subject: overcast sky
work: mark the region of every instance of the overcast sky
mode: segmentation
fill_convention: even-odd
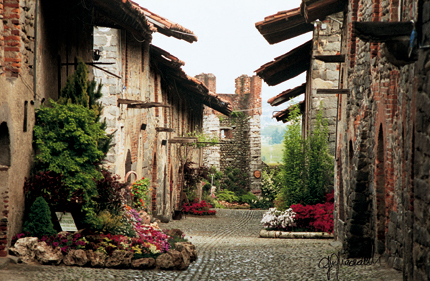
[[[267,16],[272,15],[280,11],[296,8],[300,6],[301,0],[218,0],[214,1],[190,0],[133,0],[141,6],[157,14],[181,25],[193,31],[199,40],[191,44],[185,41],[165,36],[159,33],[154,33],[152,43],[170,53],[185,62],[184,70],[188,75],[193,76],[202,73],[213,73],[217,79],[217,93],[234,93],[234,79],[244,74],[249,75],[255,75],[254,71],[264,64],[300,45],[311,38],[311,33],[306,34],[271,46],[255,28],[255,23],[263,20]],[[269,98],[275,96],[283,91],[297,86],[305,82],[305,75],[303,74],[271,88],[263,81],[262,93],[264,106]],[[286,109],[286,104],[273,108],[269,111]],[[268,114],[266,107],[263,114]]]

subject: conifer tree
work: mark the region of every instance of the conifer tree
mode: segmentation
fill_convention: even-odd
[[[57,233],[54,229],[53,224],[51,218],[51,212],[49,207],[47,203],[44,198],[40,196],[35,201],[31,207],[29,215],[27,220],[25,221],[23,231],[26,232],[30,232],[32,236],[40,238],[45,235],[48,236],[54,235]]]

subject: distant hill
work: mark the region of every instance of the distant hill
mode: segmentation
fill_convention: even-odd
[[[269,145],[276,144],[281,144],[283,140],[284,135],[286,131],[286,125],[282,124],[284,125],[272,125],[264,127],[261,131],[261,136],[266,138],[267,140],[268,138],[268,143]]]

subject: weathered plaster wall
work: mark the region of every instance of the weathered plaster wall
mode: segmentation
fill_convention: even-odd
[[[49,0],[40,1],[38,23],[39,44],[37,50],[37,76],[34,80],[35,70],[34,66],[35,52],[35,1],[14,0],[2,1],[0,3],[0,69],[0,123],[8,129],[2,131],[2,140],[7,139],[3,136],[8,134],[9,144],[4,146],[0,145],[1,149],[10,151],[10,160],[8,165],[3,165],[0,172],[0,256],[5,256],[7,252],[7,246],[13,236],[21,230],[24,208],[24,201],[23,188],[25,177],[29,175],[33,159],[32,144],[32,133],[35,120],[34,115],[35,110],[41,103],[42,99],[57,98],[60,84],[56,83],[59,71],[58,57],[72,61],[76,55],[86,59],[91,58],[92,39],[92,30],[89,26],[74,20],[77,12],[81,19],[87,17],[88,13],[83,12],[81,5],[70,7],[71,3],[61,3]],[[61,68],[62,81],[65,82],[66,68]],[[34,81],[36,81],[37,91],[34,91]]]

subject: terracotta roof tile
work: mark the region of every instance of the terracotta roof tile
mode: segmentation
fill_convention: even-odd
[[[190,30],[182,26],[167,19],[152,12],[147,9],[140,6],[136,3],[132,1],[128,0],[132,3],[133,7],[147,18],[148,23],[154,27],[157,31],[167,36],[171,36],[180,39],[184,40],[191,43],[197,41],[197,36]]]
[[[281,111],[276,112],[273,116],[272,118],[276,118],[277,122],[281,121],[285,124],[288,120],[290,116],[290,114],[296,104],[293,105],[289,106],[288,108]],[[305,109],[305,102],[304,100],[300,102],[298,102],[301,114],[303,114],[303,113]]]
[[[257,75],[261,77],[268,85],[273,86],[292,78],[308,70],[310,66],[312,46],[312,40],[310,40],[305,43],[285,54],[281,56],[277,57],[272,61],[263,65],[255,71]]]
[[[272,15],[265,17],[264,21],[257,22],[255,25],[258,30],[269,43],[272,44],[278,43],[313,30],[313,25],[309,23],[306,23],[304,18],[300,12],[300,8],[296,8],[290,10],[278,12],[277,14]]]
[[[281,104],[290,100],[290,99],[295,97],[306,92],[306,83],[303,83],[303,84],[292,89],[287,89],[289,90],[284,91],[276,96],[271,98],[266,102],[272,106],[277,106]]]
[[[163,76],[167,82],[175,81],[175,86],[184,87],[186,93],[191,94],[199,98],[202,102],[204,104],[218,111],[223,114],[228,115],[232,112],[232,108],[231,103],[210,91],[204,84],[194,77],[188,75],[183,71],[181,67],[184,63],[176,57],[161,48],[151,45],[151,60],[160,64],[159,67],[163,69]]]
[[[318,19],[323,21],[327,16],[343,11],[347,5],[348,1],[344,0],[302,0],[301,8],[301,12],[305,19],[308,23],[312,22]]]

